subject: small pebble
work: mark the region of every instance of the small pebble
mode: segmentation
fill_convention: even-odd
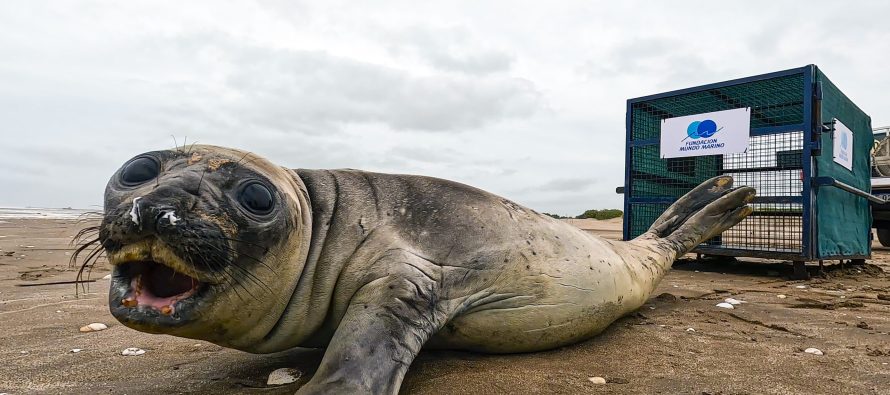
[[[808,348],[803,351],[806,353],[808,353],[821,356],[821,355],[825,354],[822,351],[816,348]]]
[[[78,352],[82,351],[82,349],[76,348],[70,350],[71,353],[80,353]]]
[[[82,332],[87,332],[100,331],[104,330],[108,328],[106,324],[100,323],[92,323],[87,325],[80,328],[79,331]]]
[[[777,298],[783,299],[787,298],[787,296],[783,294],[780,294],[776,296],[779,297]]]
[[[589,377],[588,379],[591,383],[599,385],[606,384],[606,382],[605,378],[601,377]]]
[[[291,368],[280,368],[271,372],[267,380],[267,385],[282,385],[292,383],[297,381],[302,376],[302,372],[300,370]]]
[[[29,354],[29,351],[20,351],[20,354],[26,355],[24,354]]]
[[[805,289],[808,287],[805,285],[798,285],[796,286],[795,287],[795,288],[800,289]]]
[[[121,355],[128,356],[136,356],[140,355],[145,354],[146,351],[142,349],[138,348],[131,348],[133,347],[125,349],[121,352]]]
[[[742,301],[732,298],[727,298],[726,297],[725,302],[730,304],[733,305],[738,305],[747,302]]]
[[[724,302],[723,302],[716,304],[716,307],[730,309],[734,309],[734,307],[732,304]]]
[[[60,310],[56,310],[56,313],[62,313],[62,311]]]
[[[695,329],[690,327],[691,328],[687,328],[686,331],[689,332],[695,332]]]

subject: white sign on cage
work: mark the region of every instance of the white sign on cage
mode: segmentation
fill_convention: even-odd
[[[661,127],[660,150],[661,158],[673,158],[738,153],[747,151],[749,145],[750,125],[750,107],[671,118],[662,120]]]
[[[835,118],[833,141],[833,160],[847,169],[853,171],[853,132],[841,122]]]

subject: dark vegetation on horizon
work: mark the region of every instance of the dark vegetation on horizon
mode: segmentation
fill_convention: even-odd
[[[567,219],[571,218],[578,219],[586,219],[590,218],[599,220],[603,220],[621,217],[623,214],[622,210],[614,209],[604,209],[600,210],[592,209],[591,210],[587,210],[583,213],[574,217],[570,217],[562,216],[558,214],[544,213],[542,214],[558,219]]]

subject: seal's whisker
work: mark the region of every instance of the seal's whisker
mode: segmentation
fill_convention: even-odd
[[[253,158],[244,163],[245,164],[253,164],[258,161],[263,159],[260,157],[253,157]]]
[[[241,163],[247,156],[253,154],[250,152],[245,152],[245,154],[235,163],[238,165],[242,164]]]
[[[260,259],[255,256],[245,253],[226,244],[221,245],[223,246],[212,246],[221,252],[225,252],[234,253],[240,256],[243,256],[263,266],[274,274],[276,269],[274,269],[261,259]],[[211,238],[236,242],[245,244],[257,248],[263,249],[263,254],[271,254],[274,258],[275,254],[270,251],[268,247],[263,246],[256,243],[234,238],[230,238],[223,236],[211,236]],[[184,236],[184,238],[193,239],[202,239],[202,237],[196,236]]]
[[[274,269],[261,259],[254,256],[238,250],[232,247],[227,245],[228,251],[233,252],[239,255],[242,255],[255,262],[258,263],[273,273],[275,273],[275,269]],[[266,251],[265,252],[265,247],[253,245],[256,248],[260,248],[264,249],[263,254],[268,253],[274,257],[276,255]],[[249,246],[251,245],[247,242],[243,242]],[[237,242],[237,240],[231,240]]]
[[[100,226],[96,225],[97,226],[91,226],[83,228],[76,233],[69,244],[70,245],[78,245],[87,238],[96,235],[100,230]],[[98,239],[95,240],[98,241]]]
[[[273,290],[264,281],[245,268],[237,264],[237,263],[234,259],[226,261],[222,261],[219,257],[214,257],[209,263],[219,264],[220,268],[231,278],[236,278],[231,270],[233,267],[239,271],[244,275],[246,279],[257,285],[260,285],[271,292]],[[213,247],[221,252],[233,252],[237,254],[238,252],[227,246],[228,250],[225,250],[216,246]],[[239,281],[239,285],[243,286]]]
[[[100,240],[98,236],[85,242],[79,243],[72,254],[69,260],[69,265],[74,266],[79,256],[84,253],[87,249],[92,247],[91,253],[97,248],[101,248]]]
[[[261,256],[270,255],[276,258],[276,254],[268,247],[255,242],[245,240],[241,239],[228,237],[224,236],[218,236],[218,239],[242,244],[255,250],[262,250],[259,254]],[[241,252],[236,250],[235,250],[233,246],[228,245],[226,246],[237,252]],[[263,263],[265,267],[265,263],[255,258],[253,258],[258,260],[259,263]],[[272,269],[267,266],[270,270]]]
[[[205,167],[199,180],[199,183],[197,189],[197,194],[201,195],[200,194],[201,187],[202,185],[203,179],[207,171],[207,168]]]
[[[237,269],[253,282],[258,285],[261,285],[266,288],[271,292],[272,290],[263,280],[258,277],[253,273],[245,268],[237,264],[238,263],[234,259],[224,265],[226,269],[233,267]],[[245,254],[242,254],[235,250],[230,247],[226,247],[228,250],[219,249],[218,247],[214,247],[223,252],[231,252],[254,259],[257,259]],[[256,260],[258,261],[262,263],[262,261]],[[273,270],[273,274],[275,273]]]
[[[229,267],[223,270],[227,274],[226,278],[229,286],[236,294],[241,301],[244,302],[244,298],[242,297],[240,292],[238,292],[238,287],[242,288],[246,292],[257,301],[257,297],[253,295],[246,286],[239,281],[236,276],[232,275],[232,273],[229,273]]]
[[[236,242],[248,245],[252,247],[259,248],[263,250],[263,254],[268,254],[274,257],[277,255],[270,251],[269,247],[261,245],[257,243],[251,242],[244,240],[235,238],[231,238],[223,236],[221,236],[218,238],[225,240]]]
[[[234,286],[231,281],[235,281],[235,285],[239,286],[255,298],[255,296],[240,282],[231,270],[234,267],[243,273],[246,279],[271,291],[271,289],[267,284],[252,273],[239,265],[232,259],[223,259],[217,256],[211,256],[210,258],[201,260],[208,269],[212,271],[221,270],[226,274],[230,286]],[[219,252],[234,253],[239,255],[239,252],[226,245],[213,245],[210,247]],[[187,258],[193,267],[197,267],[190,254]],[[186,238],[195,239],[200,238],[193,236],[185,236]],[[245,253],[241,255],[247,256]]]
[[[262,260],[250,255],[237,250],[229,246],[225,246],[227,252],[235,253],[239,256],[243,256],[253,261],[258,263],[267,269],[274,274],[276,271]]]
[[[78,246],[72,254],[69,260],[69,266],[75,266],[79,257],[86,253],[86,257],[83,261],[78,270],[77,277],[78,282],[82,280],[85,270],[88,278],[94,265],[103,257],[105,251],[102,245],[99,237],[97,237],[81,242],[86,234],[93,231],[87,228],[80,231],[75,239],[78,240]],[[87,286],[81,282],[81,287],[85,293],[88,291]],[[76,295],[79,295],[80,288],[75,285]]]

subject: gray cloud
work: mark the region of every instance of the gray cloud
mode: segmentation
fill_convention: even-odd
[[[482,75],[509,70],[514,60],[513,56],[503,51],[482,46],[476,41],[480,37],[473,37],[467,29],[457,27],[436,29],[423,26],[413,26],[403,30],[382,35],[390,42],[388,47],[390,52],[398,56],[414,56],[434,67],[441,70],[465,73],[475,75]]]
[[[468,130],[509,119],[522,119],[534,115],[542,105],[541,96],[531,81],[505,76],[492,76],[473,78],[456,75],[416,75],[405,70],[332,55],[321,51],[308,51],[261,47],[219,32],[165,38],[146,46],[159,51],[161,56],[175,48],[175,57],[200,62],[206,55],[220,71],[217,78],[207,79],[199,77],[197,82],[166,84],[171,102],[165,109],[164,118],[185,118],[185,122],[198,116],[206,119],[209,127],[224,127],[227,122],[231,128],[277,130],[309,134],[330,132],[355,123],[381,123],[396,130],[438,132]],[[208,98],[215,96],[214,105],[208,105]]]
[[[578,192],[586,190],[597,183],[595,179],[587,177],[581,178],[563,178],[553,179],[537,187],[541,190],[549,192]]]

